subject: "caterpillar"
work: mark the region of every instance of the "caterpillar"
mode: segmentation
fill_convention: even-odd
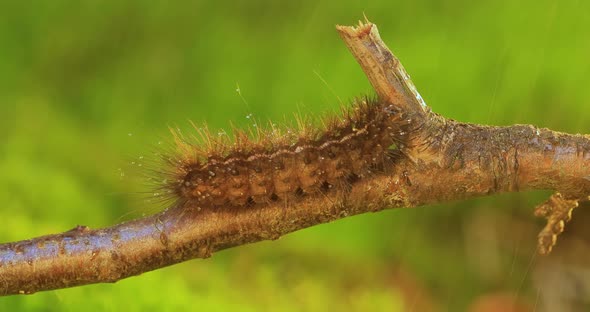
[[[253,134],[234,129],[234,141],[213,135],[206,129],[200,129],[201,144],[195,144],[176,131],[172,131],[177,149],[176,155],[166,158],[168,180],[162,187],[176,199],[175,207],[219,208],[228,207],[249,207],[280,200],[291,201],[308,196],[343,190],[353,183],[370,175],[386,172],[403,153],[404,144],[407,140],[411,118],[398,111],[394,105],[375,98],[366,97],[354,100],[351,108],[343,109],[342,116],[323,118],[323,128],[316,129],[299,119],[300,131],[283,131],[272,125],[266,130],[257,129]]]

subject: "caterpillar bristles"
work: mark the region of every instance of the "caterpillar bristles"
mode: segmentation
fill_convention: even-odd
[[[324,196],[331,192],[344,192],[359,180],[374,174],[382,174],[391,169],[396,160],[403,156],[403,147],[408,135],[408,116],[404,116],[390,103],[383,102],[376,98],[366,97],[353,101],[353,106],[342,109],[340,116],[328,116],[322,119],[320,127],[314,127],[310,117],[299,115],[295,118],[297,129],[279,127],[272,123],[263,128],[259,123],[245,131],[232,126],[232,135],[212,133],[206,126],[198,127],[194,123],[195,133],[188,138],[179,131],[171,129],[176,148],[174,155],[165,157],[166,167],[165,174],[169,179],[161,186],[176,199],[175,207],[186,207],[218,209],[225,207],[252,207],[282,200],[289,203],[308,196]]]

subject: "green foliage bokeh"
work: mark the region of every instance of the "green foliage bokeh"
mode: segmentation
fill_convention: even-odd
[[[435,1],[429,0],[407,1],[72,1],[0,1],[0,221],[0,241],[8,242],[66,230],[78,224],[101,227],[157,211],[163,207],[149,200],[149,188],[143,183],[140,165],[150,159],[154,147],[169,141],[168,126],[190,130],[189,121],[205,122],[213,129],[229,128],[230,121],[239,126],[252,126],[253,119],[280,121],[299,111],[315,115],[335,111],[343,100],[372,92],[369,83],[333,28],[335,24],[353,24],[365,15],[378,25],[383,39],[401,60],[428,104],[439,114],[463,121],[501,125],[529,123],[565,131],[588,133],[590,90],[590,5],[584,1]],[[485,278],[466,260],[465,239],[466,216],[479,209],[493,215],[502,205],[503,213],[527,215],[540,196],[518,194],[415,209],[401,209],[354,217],[294,233],[276,241],[244,246],[215,254],[211,259],[191,261],[112,284],[95,285],[0,299],[0,311],[143,310],[262,311],[409,311],[398,272],[403,270],[427,291],[429,299],[450,310],[464,310],[477,295],[496,288],[528,299],[534,296],[527,267],[530,258],[515,256],[516,264],[506,261],[497,278]],[[521,238],[529,253],[533,251],[534,235]]]

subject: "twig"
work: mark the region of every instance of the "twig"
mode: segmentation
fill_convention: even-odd
[[[354,183],[346,194],[330,194],[305,198],[286,209],[281,201],[257,206],[253,209],[225,209],[211,210],[171,209],[155,215],[106,228],[94,230],[81,226],[65,233],[0,245],[0,295],[22,294],[94,283],[111,282],[194,258],[206,258],[220,250],[263,240],[276,239],[293,231],[353,215],[397,207],[411,207],[503,192],[533,189],[551,189],[561,193],[546,203],[537,213],[548,217],[549,223],[540,237],[540,253],[549,252],[576,202],[590,194],[590,138],[582,135],[573,135],[522,125],[507,127],[492,127],[461,123],[445,119],[431,112],[425,105],[399,61],[388,49],[379,37],[376,26],[368,22],[355,27],[337,26],[342,38],[362,67],[380,97],[413,117],[414,130],[402,150],[408,157],[402,158],[387,175],[374,175]]]

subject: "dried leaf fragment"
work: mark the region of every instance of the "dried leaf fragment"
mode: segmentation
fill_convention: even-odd
[[[543,230],[538,234],[538,249],[540,254],[549,254],[556,243],[557,236],[563,232],[565,227],[565,223],[571,220],[572,216],[572,212],[574,208],[578,207],[578,199],[565,199],[561,193],[556,192],[546,201],[536,207],[534,212],[536,217],[543,217],[547,219],[547,223]]]

